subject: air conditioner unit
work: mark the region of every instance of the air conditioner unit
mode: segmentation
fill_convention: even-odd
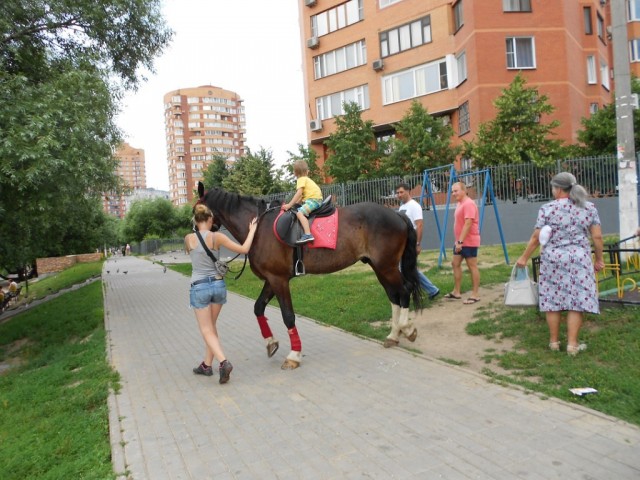
[[[372,66],[375,71],[379,71],[383,69],[384,66],[383,61],[382,59],[377,59],[372,62]]]
[[[307,7],[311,7],[316,5],[317,1],[315,0],[305,0],[305,4]]]
[[[319,47],[319,41],[318,37],[315,36],[310,38],[307,41],[307,47],[311,49],[314,49]]]
[[[315,120],[311,120],[309,126],[311,131],[318,131],[322,130],[322,121],[319,119],[313,119]]]

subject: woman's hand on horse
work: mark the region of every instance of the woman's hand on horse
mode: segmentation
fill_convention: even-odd
[[[255,230],[257,227],[257,217],[254,217],[250,222],[249,227],[251,231],[251,229]]]

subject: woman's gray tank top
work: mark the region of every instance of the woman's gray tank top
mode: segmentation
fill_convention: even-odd
[[[191,283],[209,277],[221,277],[212,259],[208,256],[199,240],[198,239],[196,247],[189,252],[190,258],[191,258],[192,268]],[[200,232],[205,241],[212,232]],[[219,259],[219,250],[217,251],[212,250],[212,252],[217,259]]]

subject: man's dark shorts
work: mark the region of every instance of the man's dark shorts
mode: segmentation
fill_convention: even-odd
[[[454,255],[458,255],[463,257],[464,258],[473,258],[477,257],[478,251],[478,247],[464,247],[463,245],[460,252],[456,252],[455,248],[454,246],[453,253]]]

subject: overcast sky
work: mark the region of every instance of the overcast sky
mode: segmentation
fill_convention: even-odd
[[[174,39],[163,55],[155,61],[156,74],[148,74],[148,80],[141,85],[138,91],[125,97],[118,123],[125,133],[125,139],[132,147],[145,149],[147,186],[168,191],[168,178],[164,118],[163,96],[172,90],[207,85],[212,85],[238,93],[245,103],[247,144],[253,152],[262,147],[271,150],[278,166],[287,159],[287,151],[296,152],[298,143],[307,144],[297,0],[165,0],[163,13],[174,33]]]

